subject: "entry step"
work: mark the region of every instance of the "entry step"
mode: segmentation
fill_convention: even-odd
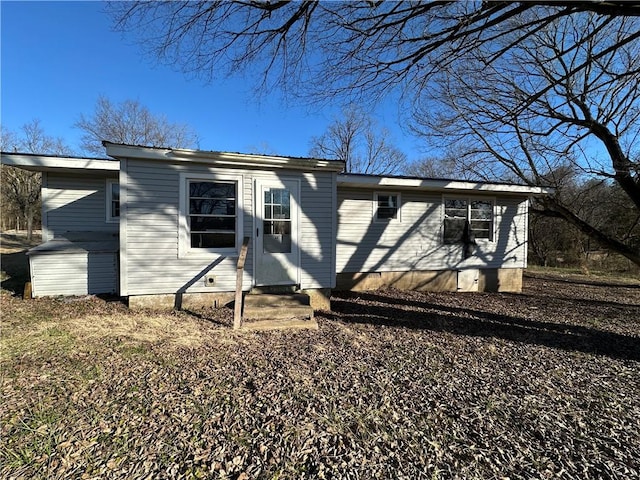
[[[313,319],[313,310],[310,304],[309,295],[297,293],[298,294],[249,294],[245,296],[243,318],[248,321],[253,320],[262,320]]]
[[[316,319],[304,319],[294,318],[292,319],[272,319],[248,321],[242,324],[242,330],[262,331],[282,329],[319,329]]]

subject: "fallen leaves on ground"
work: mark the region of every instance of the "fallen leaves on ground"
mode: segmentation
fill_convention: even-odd
[[[332,298],[333,311],[318,315],[320,331],[232,332],[230,311],[218,310],[161,314],[128,312],[122,304],[98,299],[24,301],[2,294],[2,436],[0,476],[7,478],[412,478],[630,478],[640,476],[640,287],[636,284],[619,284],[564,277],[538,275],[526,278],[523,294],[401,292],[396,290],[341,293]]]

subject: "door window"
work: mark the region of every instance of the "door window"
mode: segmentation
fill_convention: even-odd
[[[264,208],[263,231],[263,249],[264,253],[290,253],[292,248],[291,241],[291,216],[290,191],[285,188],[269,188],[264,191]]]

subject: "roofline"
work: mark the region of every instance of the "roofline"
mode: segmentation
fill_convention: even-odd
[[[184,149],[164,148],[119,144],[103,141],[108,155],[117,159],[128,158],[169,162],[178,162],[197,163],[225,167],[268,167],[278,169],[319,170],[339,172],[344,169],[344,162],[337,160],[326,160],[309,158],[274,156],[213,151],[207,151]]]
[[[442,179],[428,179],[416,177],[396,177],[358,174],[339,174],[337,180],[339,186],[348,186],[356,188],[371,188],[378,187],[388,189],[393,188],[438,191],[471,191],[520,195],[543,195],[553,193],[553,188],[547,187],[535,187],[523,185],[500,183],[465,181]]]
[[[48,171],[69,172],[74,173],[87,171],[118,172],[120,167],[119,162],[111,159],[102,159],[92,158],[43,155],[24,153],[15,153],[1,152],[0,155],[1,164],[21,168],[26,170],[46,172]]]

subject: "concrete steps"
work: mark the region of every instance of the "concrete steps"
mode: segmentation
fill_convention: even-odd
[[[317,329],[318,325],[315,319],[308,294],[288,293],[286,294],[246,294],[244,301],[243,324],[242,328],[249,330],[266,330],[292,328],[308,328]]]

